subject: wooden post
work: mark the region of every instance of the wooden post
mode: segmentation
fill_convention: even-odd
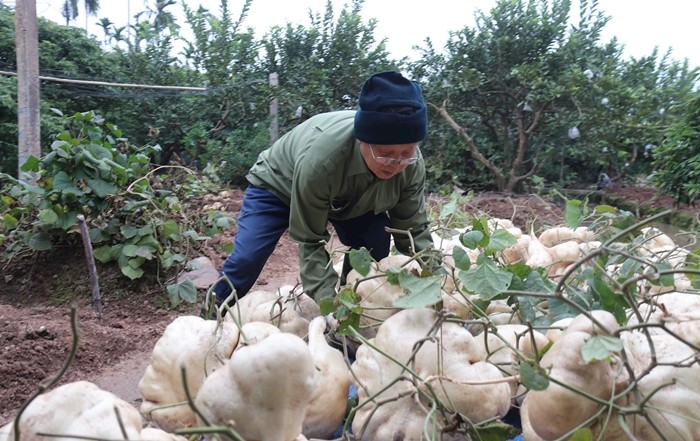
[[[270,144],[274,143],[279,137],[279,101],[276,95],[273,95],[270,102],[270,112],[271,116],[270,129],[270,136],[271,140]],[[269,84],[273,89],[279,86],[279,77],[277,73],[271,73],[269,76]]]
[[[84,247],[84,251],[85,255],[91,283],[92,301],[94,311],[97,315],[98,321],[102,322],[102,308],[101,295],[99,285],[99,281],[91,242],[84,215],[78,214],[77,218]]]
[[[36,181],[34,174],[26,175],[21,170],[22,165],[28,160],[30,156],[41,157],[40,146],[40,93],[37,20],[36,9],[36,0],[17,0],[15,10],[16,51],[17,55],[18,109],[18,179],[23,180],[23,174],[33,185]]]

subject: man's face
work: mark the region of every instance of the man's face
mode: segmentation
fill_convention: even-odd
[[[420,160],[418,148],[418,143],[385,145],[371,144],[360,142],[360,147],[362,155],[369,169],[379,178],[385,180],[394,176],[404,170],[407,166]]]

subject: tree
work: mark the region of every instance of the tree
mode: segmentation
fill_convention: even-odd
[[[450,130],[437,132],[431,139],[436,146],[435,152],[443,164],[460,164],[456,174],[447,166],[433,165],[433,172],[443,173],[437,179],[443,181],[457,180],[460,185],[483,184],[487,178],[498,191],[513,192],[526,180],[533,177],[559,154],[561,145],[567,142],[568,119],[576,111],[571,99],[579,89],[586,87],[588,63],[592,58],[616,57],[618,52],[615,46],[597,47],[601,29],[608,20],[585,0],[581,1],[581,15],[577,26],[569,29],[570,0],[543,1],[500,0],[489,14],[477,13],[475,28],[466,27],[450,36],[444,56],[430,47],[424,50],[424,58],[411,65],[415,76],[427,81],[428,98],[433,109]],[[465,149],[476,162],[464,161]]]
[[[700,91],[696,90],[676,105],[684,112],[684,117],[669,126],[666,132],[666,138],[662,144],[653,151],[654,164],[656,168],[652,176],[653,182],[661,189],[672,195],[678,203],[694,204],[700,197]]]
[[[567,168],[590,180],[593,176],[586,176],[587,171],[604,172],[614,180],[620,180],[629,175],[647,175],[651,172],[652,150],[663,142],[668,125],[682,116],[682,110],[673,104],[683,101],[685,96],[693,90],[696,76],[688,67],[687,62],[670,61],[668,53],[660,58],[656,50],[648,56],[624,61],[610,59],[607,63],[603,60],[591,65],[593,75],[586,88],[581,89],[574,97],[580,111],[576,123],[582,134],[577,143],[581,151],[576,162],[570,161]]]
[[[265,71],[279,73],[280,89],[277,93],[280,98],[280,109],[283,116],[282,131],[288,130],[310,116],[318,113],[347,108],[355,108],[361,86],[360,82],[371,74],[381,70],[396,69],[399,63],[390,60],[384,41],[376,41],[374,34],[377,23],[375,19],[364,20],[361,15],[363,0],[354,0],[350,6],[343,7],[336,20],[331,0],[327,1],[323,14],[310,12],[311,27],[288,24],[285,28],[275,27],[263,37],[265,53],[262,64]],[[298,108],[301,114],[297,116]]]
[[[56,76],[66,78],[114,80],[113,58],[109,53],[105,53],[97,42],[86,36],[84,32],[77,28],[61,26],[40,17],[38,21],[39,53],[40,75]],[[110,107],[105,102],[103,89],[89,86],[43,81],[41,85],[40,117],[41,125],[41,144],[44,149],[52,142],[51,136],[60,130],[60,119],[49,109],[57,108],[67,113],[71,113],[93,108]],[[16,176],[18,127],[17,126],[17,80],[12,77],[0,77],[0,171]],[[0,3],[0,66],[2,70],[11,71],[16,70],[16,62],[14,12]]]
[[[193,32],[194,40],[186,43],[183,58],[191,69],[200,72],[209,89],[206,109],[193,109],[205,113],[206,118],[197,118],[198,123],[189,126],[184,141],[192,156],[201,163],[223,164],[221,175],[232,182],[244,184],[245,175],[259,152],[269,144],[269,133],[266,125],[269,94],[267,86],[267,74],[261,71],[258,61],[260,43],[255,40],[253,29],[243,27],[251,2],[246,0],[235,18],[228,6],[228,0],[221,0],[218,15],[200,6],[196,11],[184,6],[186,19]]]
[[[66,22],[66,26],[68,26],[71,20],[77,18],[79,14],[78,9],[78,0],[65,0],[61,8],[61,15],[65,18]],[[95,16],[100,8],[99,4],[99,0],[84,0],[84,5],[86,16],[86,22],[85,26],[86,32],[88,27],[88,16],[91,15]]]

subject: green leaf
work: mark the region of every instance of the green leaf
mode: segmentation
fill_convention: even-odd
[[[61,192],[64,197],[67,201],[75,201],[80,197],[84,195],[85,193],[77,187],[75,186],[70,186],[72,187],[67,187],[62,189]]]
[[[103,198],[112,195],[116,194],[118,190],[117,186],[101,179],[86,179],[87,184],[98,197]]]
[[[135,268],[130,265],[120,266],[122,273],[132,280],[135,280],[141,277],[144,273],[144,271],[140,268]]]
[[[344,317],[348,313],[354,313],[358,314],[362,312],[362,309],[360,305],[360,300],[357,295],[353,290],[348,288],[341,290],[335,298],[336,304],[341,307],[337,310],[341,312],[340,317]]]
[[[9,230],[16,228],[18,224],[18,220],[15,217],[8,213],[3,214],[3,223],[5,227]]]
[[[456,200],[452,200],[448,203],[443,205],[440,212],[439,219],[445,219],[447,218],[458,211],[457,205],[457,201]]]
[[[173,308],[178,306],[182,300],[191,304],[195,303],[197,299],[197,291],[195,286],[191,280],[186,280],[183,282],[178,284],[174,284],[166,286],[166,289],[169,295],[171,305]]]
[[[138,233],[138,229],[132,226],[128,225],[123,225],[120,229],[121,234],[125,237],[123,238],[129,239],[135,237]]]
[[[89,236],[91,243],[95,244],[103,242],[105,239],[105,235],[104,235],[102,230],[98,228],[91,228],[89,231]]]
[[[143,226],[138,229],[138,235],[143,236],[147,236],[151,235],[155,232],[153,226],[150,224],[148,224]]]
[[[321,315],[325,316],[329,314],[334,313],[336,309],[336,305],[334,297],[324,297],[319,302],[319,306]]]
[[[385,272],[385,274],[387,278],[387,282],[391,285],[399,285],[399,277],[401,273],[407,271],[404,269],[399,268],[391,267],[393,268],[388,268]]]
[[[594,212],[596,214],[602,214],[609,213],[613,214],[617,212],[618,210],[617,208],[609,205],[599,205],[595,207]]]
[[[167,249],[160,257],[161,264],[165,270],[170,268],[177,262],[182,262],[185,260],[185,256],[181,254],[177,253],[173,253],[171,250]]]
[[[229,218],[225,216],[221,216],[217,217],[214,223],[214,226],[222,230],[227,230],[231,228],[231,222]]]
[[[406,272],[402,272],[399,276],[399,282],[402,288],[406,290],[408,294],[399,298],[394,301],[394,306],[401,308],[420,308],[433,305],[441,301],[441,288],[442,276],[435,276],[420,278]]]
[[[623,283],[629,279],[632,275],[642,267],[642,262],[638,261],[640,260],[630,258],[625,260],[620,267],[618,271],[621,277],[617,282]]]
[[[56,143],[52,144],[52,147],[57,156],[64,159],[70,159],[72,155],[68,152],[71,148],[70,144],[63,142],[59,142],[61,143]]]
[[[460,242],[466,247],[472,250],[478,248],[479,244],[484,238],[484,234],[480,231],[468,231],[461,234],[460,237]]]
[[[455,264],[456,268],[463,270],[468,270],[471,266],[471,260],[469,256],[466,251],[464,251],[461,247],[455,246],[453,249],[452,254]]]
[[[505,229],[496,229],[490,237],[488,245],[485,251],[488,253],[494,253],[505,249],[517,243],[517,239],[508,231]]]
[[[477,267],[466,271],[459,272],[459,278],[462,282],[468,291],[475,293],[485,300],[490,300],[507,290],[513,277],[512,273],[502,270],[497,267],[496,263],[489,259],[485,259]]]
[[[568,441],[593,441],[593,436],[592,432],[590,428],[581,428],[576,431],[572,436],[568,438]]]
[[[52,249],[51,239],[48,233],[44,232],[39,232],[37,233],[31,234],[27,243],[27,244],[31,249],[39,251],[43,251]]]
[[[671,273],[667,273],[669,274],[664,274],[657,278],[655,277],[650,277],[650,281],[652,285],[659,286],[673,286],[675,283],[674,275]],[[656,262],[656,268],[649,268],[645,274],[649,276],[654,276],[659,271],[664,271],[672,269],[671,265],[666,262]]]
[[[94,249],[93,254],[96,259],[102,263],[107,263],[115,259],[112,247],[105,245]]]
[[[122,253],[126,256],[132,257],[136,257],[138,255],[137,252],[138,246],[133,244],[126,244],[122,250]]]
[[[524,281],[524,291],[539,293],[547,296],[552,290],[552,282],[548,279],[543,278],[541,274],[535,270],[530,270]],[[517,299],[520,313],[526,321],[534,323],[538,315],[537,306],[543,299],[539,297],[529,296],[518,296]]]
[[[565,318],[574,317],[580,313],[580,309],[573,305],[557,298],[548,298],[547,301],[547,305],[548,315],[551,316],[552,321],[556,321]]]
[[[549,385],[549,378],[545,370],[539,366],[534,366],[525,362],[521,362],[519,370],[521,383],[529,390],[541,391],[546,389]]]
[[[160,243],[154,235],[148,234],[149,235],[144,235],[140,237],[136,243],[137,245],[142,246],[148,247],[152,250],[157,251],[163,249]]]
[[[59,217],[58,226],[65,231],[70,230],[73,226],[77,224],[77,217],[79,213],[75,211],[71,211],[63,214],[60,218]]]
[[[337,333],[343,335],[352,335],[354,330],[359,332],[360,326],[360,317],[362,309],[359,303],[360,301],[356,293],[351,288],[347,287],[339,292],[334,299],[334,310],[331,310],[336,318],[339,322]]]
[[[590,338],[584,345],[581,350],[581,354],[585,362],[589,363],[597,361],[610,361],[615,352],[622,350],[623,346],[622,342],[619,338],[608,336],[598,335]]]
[[[57,222],[59,218],[55,211],[49,208],[44,209],[40,210],[39,214],[39,218],[43,223],[48,224],[53,224]]]
[[[40,160],[31,154],[27,159],[21,166],[21,171],[26,172],[38,172],[39,170]]]
[[[143,264],[145,261],[145,259],[141,257],[134,257],[126,260],[129,267],[136,268],[140,268]]]
[[[473,433],[471,433],[471,439],[482,441],[500,441],[512,439],[517,436],[520,432],[517,428],[511,425],[496,421],[497,422],[491,422],[481,425],[482,424],[473,426]]]
[[[371,268],[371,264],[373,260],[368,250],[363,247],[359,250],[355,249],[351,249],[349,255],[347,256],[350,260],[350,263],[353,269],[354,269],[364,277],[368,274]]]
[[[572,228],[576,228],[580,225],[582,218],[582,214],[580,208],[582,201],[578,200],[567,200],[566,203],[565,214],[565,218],[568,226]]]
[[[66,189],[74,187],[73,179],[64,171],[60,171],[54,175],[53,182],[53,189],[61,192]]]
[[[352,314],[345,320],[339,322],[337,333],[341,335],[353,335],[353,330],[358,331],[360,328],[360,314]]]
[[[161,233],[164,238],[172,240],[177,240],[179,237],[179,228],[178,223],[173,220],[171,220],[164,223],[161,227]]]
[[[612,290],[599,275],[593,279],[591,288],[594,294],[599,298],[602,309],[612,313],[616,318],[619,324],[623,324],[627,319],[627,309],[629,306],[626,297],[619,293]]]
[[[101,160],[105,159],[112,160],[113,158],[112,154],[109,149],[94,143],[86,146],[86,150],[90,152],[92,156],[96,159]]]
[[[148,260],[151,260],[154,256],[154,249],[150,247],[146,246],[139,245],[136,250],[135,255],[137,257],[142,257]]]

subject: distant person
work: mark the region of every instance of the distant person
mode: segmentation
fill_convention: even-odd
[[[385,231],[386,226],[401,230],[411,230],[415,247],[413,251],[408,235],[394,234],[394,243],[399,252],[411,255],[433,245],[424,200],[425,168],[418,144],[427,136],[427,109],[419,84],[394,71],[373,74],[362,86],[358,110],[337,111],[316,115],[293,129],[260,154],[247,176],[249,182],[238,218],[233,251],[224,263],[221,274],[230,280],[239,299],[251,289],[284,232],[289,228],[289,237],[299,245],[300,277],[304,291],[317,301],[335,295],[338,279],[325,246],[330,239],[328,223],[334,228],[341,243],[355,249],[365,247],[377,261],[389,255],[390,234]],[[232,291],[224,279],[213,286],[218,302],[224,301]],[[346,258],[342,274],[346,276],[351,269]]]
[[[602,172],[599,175],[598,181],[596,186],[597,190],[603,190],[611,185],[613,181],[612,180],[606,173]]]

